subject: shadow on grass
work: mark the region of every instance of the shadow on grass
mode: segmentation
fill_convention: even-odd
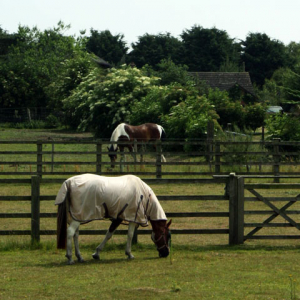
[[[179,245],[172,243],[172,251],[185,251],[198,252],[221,251],[292,251],[300,249],[300,245],[249,245],[251,244],[234,245],[232,246],[227,244],[219,245],[187,245]],[[26,242],[20,243],[16,241],[11,242],[6,242],[0,243],[0,252],[19,250],[35,250],[48,251],[56,249],[55,243],[41,243],[31,244],[30,242]],[[152,251],[156,251],[154,244],[145,244],[139,243],[132,246],[132,253],[137,252]],[[101,253],[108,253],[112,251],[125,251],[125,243],[113,243],[111,244],[107,244]],[[91,243],[87,244],[81,244],[80,247],[81,250],[87,250],[94,251],[98,245],[98,243]]]

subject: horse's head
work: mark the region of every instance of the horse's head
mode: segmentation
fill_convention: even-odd
[[[114,164],[112,164],[116,161],[117,157],[116,151],[117,149],[115,150],[113,146],[112,144],[109,148],[108,146],[108,151],[111,152],[113,152],[108,154],[110,158],[112,165],[111,163],[111,168],[114,168]]]
[[[159,257],[166,257],[168,256],[170,252],[171,238],[171,234],[169,228],[172,222],[172,220],[170,220],[166,225],[166,221],[158,221],[152,222],[152,226],[153,230],[151,237],[152,240],[155,244],[159,253]]]

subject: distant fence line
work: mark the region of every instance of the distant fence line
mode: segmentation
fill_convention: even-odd
[[[18,123],[29,122],[35,120],[40,120],[44,121],[47,117],[53,110],[43,107],[29,107],[27,108],[22,107],[18,108],[0,108],[0,119],[2,123],[8,122],[9,123]]]
[[[299,152],[294,149],[300,148],[300,142],[283,142],[279,140],[255,142],[221,141],[208,139],[201,141],[178,141],[156,142],[156,153],[151,147],[134,152],[132,156],[127,152],[123,155],[117,152],[119,161],[112,164],[116,167],[111,170],[111,163],[109,159],[107,147],[111,142],[102,140],[91,140],[85,141],[79,140],[57,141],[46,140],[40,141],[0,141],[0,175],[37,175],[41,177],[51,175],[69,175],[87,172],[105,175],[116,175],[129,172],[136,175],[150,175],[160,178],[167,176],[195,176],[219,174],[224,175],[233,171],[240,175],[271,175],[275,176],[286,175],[300,175],[297,168],[300,164],[298,160]],[[161,162],[161,152],[166,156],[167,162]],[[145,145],[135,141],[135,149],[139,145]],[[144,161],[139,160],[140,155],[144,156]],[[284,147],[289,147],[290,151],[286,151]],[[79,145],[83,146],[84,150],[78,148]],[[191,149],[185,152],[187,148]]]

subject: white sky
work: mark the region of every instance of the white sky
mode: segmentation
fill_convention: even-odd
[[[37,26],[41,31],[55,27],[60,20],[71,25],[71,29],[65,34],[80,36],[80,30],[86,30],[88,36],[91,28],[98,31],[109,30],[113,35],[122,34],[129,47],[132,42],[137,42],[138,38],[146,33],[155,34],[170,32],[172,36],[177,37],[185,30],[190,29],[195,25],[199,25],[205,28],[215,27],[221,30],[225,30],[231,38],[244,39],[251,32],[266,33],[270,38],[279,40],[286,45],[292,41],[300,43],[300,0],[187,0],[62,0],[0,0],[0,27],[10,33],[16,33],[19,25],[32,27]]]

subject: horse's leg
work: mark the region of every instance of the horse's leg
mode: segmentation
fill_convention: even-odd
[[[79,244],[78,240],[79,234],[79,227],[78,227],[74,235],[74,242],[75,250],[75,254],[78,260],[78,262],[84,262],[84,260],[81,255],[79,248]]]
[[[99,259],[100,258],[99,256],[100,250],[101,252],[107,242],[113,235],[118,226],[121,224],[122,220],[120,219],[115,219],[117,220],[113,220],[111,226],[110,224],[109,230],[108,230],[104,239],[99,245],[96,249],[96,252],[91,256],[95,259]]]
[[[72,239],[75,235],[75,234],[79,227],[80,223],[74,220],[72,220],[67,230],[67,247],[66,256],[68,260],[68,264],[74,264],[74,262],[72,258]]]
[[[128,259],[133,259],[134,257],[131,253],[131,249],[132,239],[134,235],[135,228],[137,227],[137,224],[132,222],[128,224],[128,230],[127,241],[125,253],[128,257]]]

